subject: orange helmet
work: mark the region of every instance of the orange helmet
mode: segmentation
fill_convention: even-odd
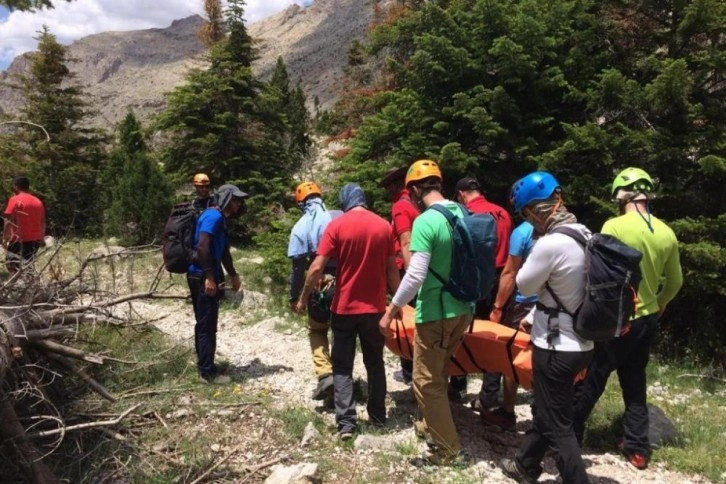
[[[431,160],[419,160],[413,163],[409,168],[407,173],[405,182],[406,186],[413,182],[431,177],[435,177],[442,181],[443,179],[438,164]]]
[[[196,186],[208,186],[210,185],[210,181],[209,176],[203,173],[199,173],[194,175],[193,180],[193,185]]]
[[[297,203],[302,203],[309,195],[316,194],[322,197],[322,192],[316,183],[310,181],[306,181],[298,185],[295,191],[295,198]]]

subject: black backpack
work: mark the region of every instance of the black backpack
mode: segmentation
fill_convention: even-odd
[[[452,262],[449,280],[445,280],[432,269],[431,273],[443,284],[443,289],[459,300],[466,302],[474,302],[486,298],[491,291],[496,276],[495,267],[495,253],[497,241],[496,228],[496,220],[489,214],[485,213],[473,214],[464,206],[459,204],[464,217],[458,217],[445,207],[437,203],[428,207],[442,214],[447,220],[451,228],[452,240]]]
[[[193,245],[197,220],[201,211],[194,208],[190,202],[183,202],[173,207],[165,225],[162,242],[162,250],[165,268],[168,272],[182,274],[187,273],[189,265],[196,261],[196,252]]]
[[[640,263],[643,253],[625,244],[615,237],[607,234],[595,233],[589,240],[577,229],[561,226],[553,229],[551,233],[561,233],[574,239],[585,250],[585,266],[586,272],[585,295],[583,302],[574,313],[569,312],[563,305],[548,283],[546,288],[557,304],[557,311],[564,312],[572,317],[574,331],[582,338],[598,342],[607,340],[620,336],[623,329],[633,316],[637,302],[637,291],[641,280]],[[556,336],[559,328],[548,328],[548,335]]]

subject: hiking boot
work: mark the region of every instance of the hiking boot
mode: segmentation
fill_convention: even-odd
[[[216,374],[218,375],[201,375],[202,382],[210,384],[226,384],[231,382],[231,378],[226,375],[222,375]]]
[[[516,459],[510,459],[506,458],[499,461],[499,467],[505,475],[521,484],[533,484],[537,482],[537,478],[533,478],[525,473],[523,469],[517,464]]]
[[[393,378],[395,381],[403,383],[408,385],[412,383],[412,376],[410,373],[406,372],[403,370],[398,370],[393,373]]]
[[[647,468],[648,462],[648,458],[644,454],[637,452],[630,452],[625,449],[623,441],[618,442],[618,449],[620,452],[632,466],[639,470],[643,470]]]
[[[493,410],[481,410],[480,416],[484,424],[490,426],[496,426],[508,431],[515,430],[516,426],[516,415],[512,412],[508,412],[501,407],[499,407]]]
[[[319,378],[318,384],[312,394],[312,400],[325,400],[327,396],[332,396],[334,391],[334,380],[332,374],[328,374]]]
[[[456,455],[452,456],[444,456],[438,452],[429,450],[416,457],[409,460],[410,464],[416,467],[433,466],[445,466],[463,469],[471,465],[472,458],[465,449],[460,449]]]
[[[342,431],[339,431],[338,434],[339,439],[344,442],[348,441],[352,439],[354,435],[354,431],[352,430],[346,430]]]

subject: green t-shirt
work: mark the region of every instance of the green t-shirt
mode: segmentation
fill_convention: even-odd
[[[647,315],[657,313],[660,307],[664,306],[674,298],[682,284],[682,275],[679,257],[678,242],[674,232],[664,223],[655,217],[651,216],[652,233],[642,216],[636,212],[631,212],[607,221],[603,226],[601,232],[615,236],[624,243],[640,251],[643,255],[640,265],[642,277],[638,292],[638,302],[634,319]]]
[[[416,306],[416,323],[422,323],[440,320],[473,313],[473,304],[456,299],[446,291],[442,291],[443,284],[430,272],[433,268],[445,281],[449,277],[451,265],[452,251],[451,228],[444,216],[434,210],[426,210],[415,219],[412,230],[410,248],[411,252],[423,252],[431,255],[429,270],[422,286],[419,291]],[[457,216],[463,215],[458,205],[453,202],[447,201],[442,203]]]

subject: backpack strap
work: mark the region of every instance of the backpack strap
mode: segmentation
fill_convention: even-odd
[[[447,221],[449,225],[450,231],[453,232],[453,228],[455,224],[458,219],[459,218],[455,215],[448,209],[437,203],[429,206],[427,210],[432,209],[437,212],[444,216]],[[430,272],[445,286],[449,282],[436,272],[433,268],[429,267]],[[456,203],[462,209],[465,214],[467,209],[460,204]],[[452,253],[453,251],[453,243],[452,245]]]

